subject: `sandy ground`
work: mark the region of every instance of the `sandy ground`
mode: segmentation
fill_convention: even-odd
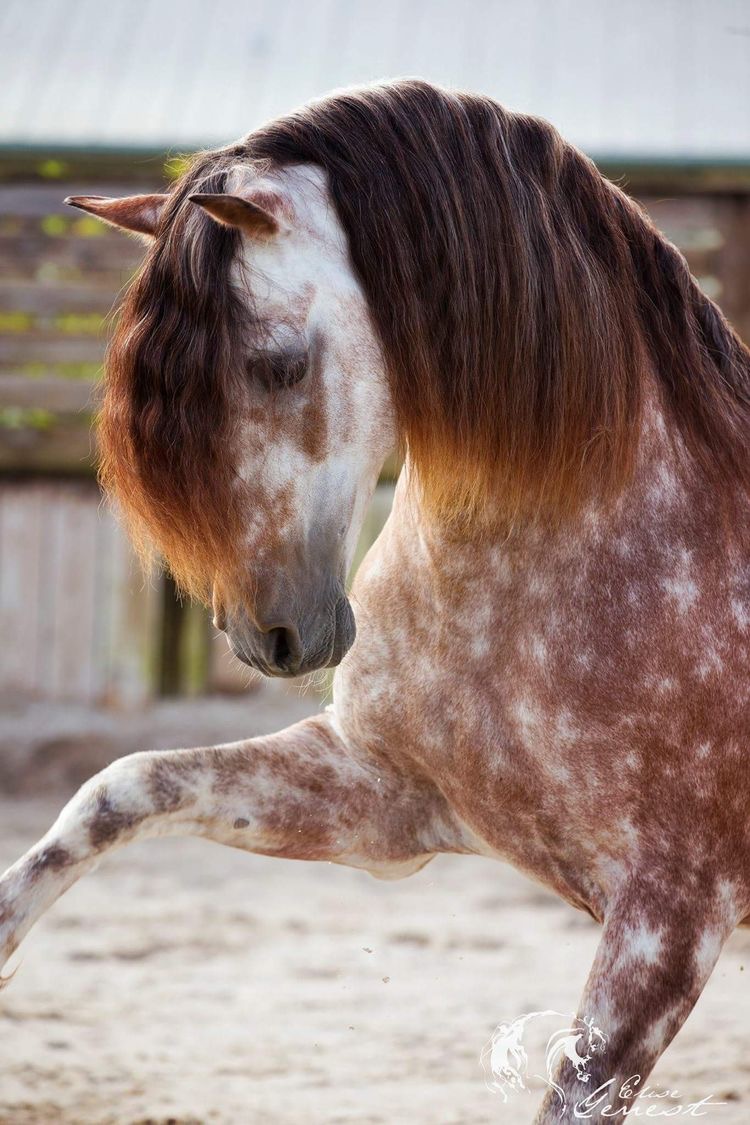
[[[411,879],[389,884],[347,869],[249,856],[197,840],[161,840],[131,846],[112,856],[66,895],[25,941],[18,974],[0,998],[0,1123],[11,1125],[155,1125],[201,1123],[316,1125],[340,1123],[463,1125],[531,1122],[540,1094],[519,1095],[506,1105],[484,1085],[478,1054],[497,1023],[540,1008],[574,1009],[597,943],[597,926],[503,865],[469,857],[440,857]],[[750,933],[737,933],[727,948],[700,1004],[652,1077],[652,1085],[680,1091],[680,1104],[710,1095],[728,1104],[710,1111],[707,1120],[733,1125],[750,1122]],[[32,798],[22,794],[0,800],[0,870],[10,863],[49,826],[62,798]],[[272,696],[241,705],[258,729],[279,726],[278,715],[309,710],[313,703]],[[171,724],[163,718],[152,723],[165,736]]]

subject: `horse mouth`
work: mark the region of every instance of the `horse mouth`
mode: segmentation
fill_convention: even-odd
[[[255,631],[226,629],[231,651],[236,658],[268,678],[291,679],[318,671],[332,669],[338,666],[354,643],[356,632],[354,616],[347,598],[343,596],[336,603],[331,616],[323,628],[301,628],[292,643],[287,638],[272,635],[285,632],[277,629],[265,634]]]
[[[329,670],[338,666],[351,648],[356,636],[356,626],[353,613],[347,598],[343,598],[337,604],[335,618],[333,644],[329,657],[325,665]]]

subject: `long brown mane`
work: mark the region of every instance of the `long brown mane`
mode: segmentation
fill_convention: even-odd
[[[185,198],[195,190],[222,192],[227,170],[238,158],[234,150],[199,155],[174,190],[160,221],[160,228],[140,272],[126,294],[105,364],[105,395],[99,420],[100,476],[105,489],[117,499],[136,545],[147,560],[156,547],[184,589],[208,601],[214,576],[236,571],[242,540],[242,493],[235,470],[237,403],[241,401],[240,336],[249,311],[237,308],[228,275],[239,242],[235,231],[211,222]]]
[[[507,111],[488,98],[448,92],[419,81],[403,81],[332,96],[264,127],[230,149],[203,155],[177,187],[156,244],[128,297],[110,355],[102,434],[106,480],[187,584],[199,585],[227,547],[228,529],[240,526],[232,504],[232,349],[239,310],[233,307],[226,279],[235,246],[231,235],[192,210],[185,197],[209,176],[221,191],[223,171],[238,160],[317,164],[324,169],[383,346],[400,430],[428,501],[445,510],[475,512],[492,496],[512,511],[572,512],[593,494],[612,495],[626,484],[635,461],[646,382],[652,378],[689,455],[710,482],[750,487],[750,355],[715,305],[698,289],[681,254],[656,230],[642,211],[546,122]]]

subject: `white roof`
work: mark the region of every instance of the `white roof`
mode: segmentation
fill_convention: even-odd
[[[264,121],[336,87],[406,74],[490,94],[509,107],[545,116],[573,141],[595,156],[651,159],[750,160],[750,3],[742,0],[214,0],[3,0],[0,10],[0,144],[17,145],[188,149],[232,141]]]

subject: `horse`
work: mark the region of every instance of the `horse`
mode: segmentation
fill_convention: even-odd
[[[215,151],[199,153],[169,192],[118,199],[75,197],[68,202],[147,241],[146,259],[126,294],[108,351],[99,434],[102,480],[143,554],[162,558],[184,590],[207,601],[237,657],[269,676],[290,677],[336,666],[331,707],[271,736],[198,749],[134,753],[84,783],[48,832],[0,879],[0,965],[5,963],[35,920],[108,851],[146,837],[192,834],[260,854],[347,864],[387,879],[415,873],[439,853],[478,854],[509,862],[602,924],[601,940],[579,1007],[607,1039],[607,1051],[592,1057],[585,1086],[564,1058],[553,1080],[568,1105],[611,1081],[610,1116],[623,1106],[619,1083],[648,1073],[691,1011],[734,927],[750,923],[750,518],[750,353],[644,211],[544,120],[507,111],[488,97],[404,80],[334,93]],[[395,450],[404,458],[390,517],[346,594],[345,581],[357,533],[383,464]],[[550,1088],[536,1121],[572,1120]]]

